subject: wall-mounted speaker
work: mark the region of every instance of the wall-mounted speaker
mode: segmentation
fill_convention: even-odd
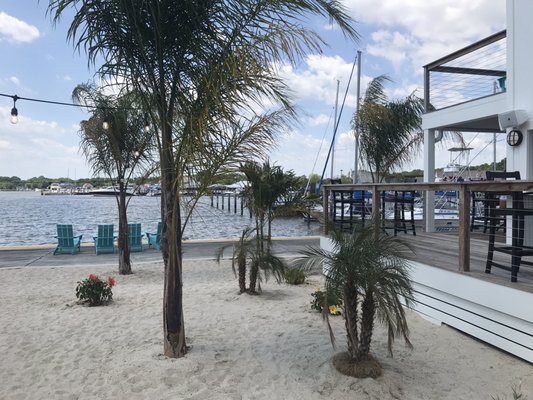
[[[528,113],[524,110],[513,110],[498,114],[498,119],[500,130],[504,131],[507,128],[513,128],[518,126],[522,124],[528,120]]]

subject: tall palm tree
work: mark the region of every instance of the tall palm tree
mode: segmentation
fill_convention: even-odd
[[[370,347],[376,318],[388,327],[388,351],[392,355],[392,344],[396,335],[402,336],[410,347],[408,327],[402,301],[409,307],[412,303],[413,291],[409,275],[409,265],[406,257],[411,248],[396,237],[384,234],[376,224],[361,228],[357,227],[351,232],[333,230],[331,238],[334,248],[330,251],[319,249],[309,249],[302,252],[302,256],[296,263],[305,268],[325,268],[325,291],[342,293],[344,305],[345,328],[347,335],[347,352],[337,355],[334,359],[336,367],[343,373],[358,377],[375,377],[381,375],[381,366],[370,354]]]
[[[80,84],[73,91],[74,102],[90,108],[92,115],[88,120],[81,121],[79,133],[81,138],[80,147],[95,175],[103,173],[109,177],[117,185],[116,197],[119,216],[118,253],[119,252],[119,274],[128,274],[132,273],[128,241],[128,230],[127,209],[130,199],[126,194],[128,185],[135,174],[145,173],[151,164],[152,137],[146,129],[146,123],[144,115],[138,108],[135,95],[130,93],[117,97],[104,94],[102,89],[90,84]],[[107,125],[103,125],[104,120]]]
[[[421,128],[421,117],[423,110],[423,100],[419,98],[413,93],[404,99],[390,101],[386,95],[384,85],[390,79],[384,74],[373,79],[368,86],[359,111],[352,121],[352,126],[359,136],[361,159],[371,172],[373,182],[382,182],[387,175],[411,160],[423,141],[423,136]]]
[[[77,49],[86,51],[91,62],[103,62],[98,71],[104,77],[146,94],[145,102],[153,125],[159,128],[155,131],[161,171],[163,229],[161,242],[165,271],[164,304],[164,354],[171,357],[182,357],[186,352],[182,297],[182,238],[188,215],[182,215],[179,189],[187,178],[194,176],[204,166],[214,171],[247,155],[261,155],[273,142],[273,135],[295,115],[287,88],[271,67],[277,63],[287,61],[294,64],[310,51],[319,51],[324,42],[317,33],[299,22],[309,16],[316,15],[329,18],[338,25],[348,38],[353,39],[357,36],[343,7],[337,0],[272,0],[256,1],[234,0],[49,0],[48,10],[55,22],[69,9],[74,8],[74,16],[67,35]],[[280,108],[257,116],[258,105],[279,104]]]

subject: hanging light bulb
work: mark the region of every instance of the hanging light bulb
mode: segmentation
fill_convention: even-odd
[[[102,127],[104,130],[108,130],[109,128],[109,122],[107,118],[108,117],[104,117],[102,125]]]
[[[14,96],[13,97],[13,107],[11,110],[10,122],[13,124],[17,124],[18,122],[18,111],[16,107],[16,101],[18,100],[18,96],[16,95]]]

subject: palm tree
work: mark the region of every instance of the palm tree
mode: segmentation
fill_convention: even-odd
[[[257,235],[253,234],[257,231],[253,228],[249,227],[244,229],[238,242],[219,248],[217,252],[217,262],[219,263],[225,249],[231,246],[233,247],[232,262],[232,268],[238,277],[239,287],[240,293],[247,293],[255,296],[261,292],[261,282],[268,279],[272,273],[278,283],[281,283],[285,275],[286,266],[283,260],[273,254],[271,250],[271,244],[262,239]],[[248,289],[246,286],[247,265],[250,265],[249,282]],[[235,263],[237,263],[237,272],[235,269]]]
[[[116,197],[119,216],[118,250],[119,260],[119,274],[128,274],[132,273],[128,241],[128,230],[127,209],[130,199],[126,194],[128,185],[138,171],[147,172],[146,168],[151,164],[150,152],[151,148],[151,136],[146,130],[146,123],[142,112],[134,107],[138,105],[134,94],[130,93],[117,97],[105,95],[102,90],[91,84],[80,84],[73,90],[73,97],[74,101],[92,110],[92,116],[87,120],[81,121],[79,133],[81,138],[80,147],[95,175],[102,173],[106,174],[112,181],[117,183]],[[104,120],[107,125],[103,125]]]
[[[186,352],[182,297],[182,236],[188,217],[182,214],[179,190],[187,179],[208,168],[211,176],[225,166],[252,154],[261,155],[273,142],[274,134],[288,123],[294,114],[287,88],[272,68],[274,64],[287,61],[294,64],[310,51],[319,51],[323,42],[318,34],[300,23],[306,16],[317,15],[326,17],[337,23],[348,38],[353,39],[357,36],[342,5],[336,0],[268,0],[259,2],[238,0],[108,0],[49,0],[48,10],[55,22],[70,8],[74,8],[74,16],[67,35],[77,49],[86,51],[92,63],[103,61],[98,71],[102,77],[124,85],[146,95],[144,100],[152,125],[159,127],[154,133],[158,148],[161,173],[163,230],[161,243],[165,270],[164,305],[164,354],[171,357],[182,357]],[[280,108],[257,116],[256,109],[267,104],[279,104]]]
[[[241,165],[240,170],[245,176],[249,184],[243,194],[247,204],[251,209],[256,218],[256,227],[258,234],[268,242],[271,242],[272,223],[276,216],[281,215],[298,207],[302,207],[303,200],[301,195],[298,191],[299,187],[299,180],[295,175],[293,171],[286,172],[279,166],[273,165],[267,160],[261,164],[255,161],[251,161]],[[265,226],[267,230],[266,235],[264,231]]]
[[[423,100],[417,97],[414,93],[401,100],[389,101],[385,93],[384,83],[391,80],[386,76],[382,75],[373,79],[368,86],[358,114],[355,115],[352,121],[352,126],[359,136],[361,158],[371,172],[373,182],[382,182],[386,175],[410,161],[422,142],[423,138],[421,127],[421,117],[423,110]]]
[[[409,264],[405,257],[411,249],[396,237],[385,235],[376,224],[360,228],[356,227],[352,232],[334,230],[331,238],[333,246],[331,251],[320,249],[310,249],[302,252],[303,256],[297,260],[297,265],[306,268],[321,268],[325,265],[325,291],[342,293],[344,305],[345,328],[347,335],[347,352],[334,356],[334,363],[339,371],[351,376],[362,377],[375,377],[381,375],[381,366],[370,354],[370,347],[372,339],[375,318],[386,325],[388,330],[388,351],[392,356],[392,344],[396,335],[402,336],[410,347],[409,332],[402,301],[410,308],[413,297],[413,290],[409,275]],[[333,341],[331,328],[328,323],[331,336]]]
[[[266,277],[269,272],[273,272],[279,283],[282,278],[285,270],[285,266],[282,260],[272,254],[272,223],[276,216],[281,215],[288,210],[293,210],[297,207],[303,208],[301,194],[295,194],[299,181],[291,170],[287,174],[280,166],[272,165],[268,160],[260,164],[254,160],[241,165],[240,170],[245,176],[249,184],[243,194],[246,202],[255,217],[256,243],[255,249],[256,253],[252,258],[250,274],[250,282],[249,293],[256,293],[257,281],[261,279],[260,271]],[[268,231],[265,233],[265,226]]]
[[[230,245],[224,246],[218,249],[216,257],[217,262],[220,263],[223,253],[228,247],[232,246],[233,250],[232,257],[232,268],[234,273],[238,276],[239,292],[241,294],[247,291],[246,284],[247,264],[248,260],[256,251],[256,238],[252,236],[255,230],[249,227],[244,229],[238,242]],[[235,268],[235,264],[237,264],[237,271]]]

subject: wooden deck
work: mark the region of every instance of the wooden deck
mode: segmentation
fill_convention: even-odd
[[[413,260],[425,264],[497,284],[528,292],[533,294],[533,268],[523,265],[518,275],[518,282],[510,282],[511,272],[498,268],[493,267],[490,274],[485,273],[485,267],[488,243],[488,234],[473,232],[470,239],[470,272],[459,271],[459,239],[458,232],[438,232],[430,233],[424,232],[421,226],[417,226],[416,235],[400,233],[397,236],[414,246]],[[495,253],[495,259],[510,266],[510,256]],[[499,241],[503,241],[503,237],[499,237]]]

